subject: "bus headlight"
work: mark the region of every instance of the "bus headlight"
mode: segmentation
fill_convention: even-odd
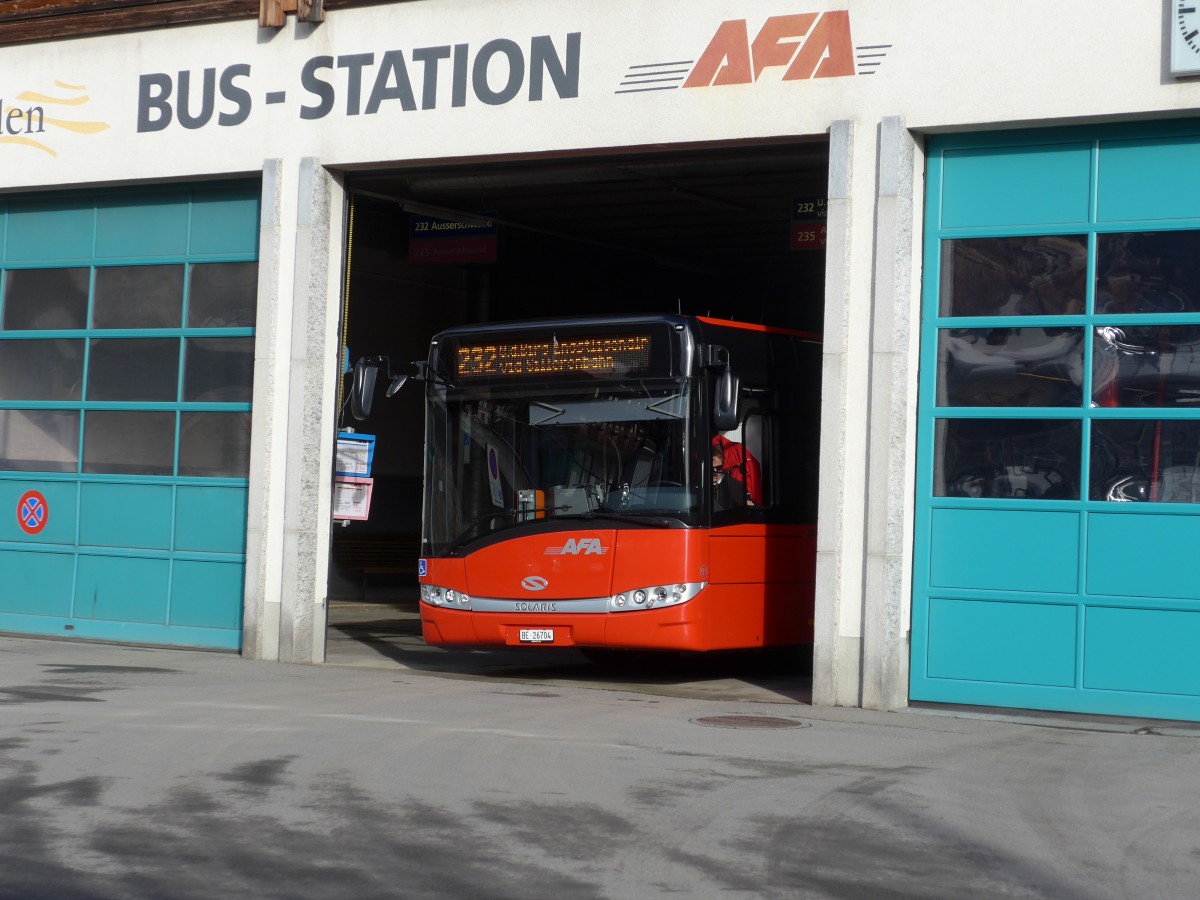
[[[617,612],[667,607],[682,604],[697,596],[707,585],[707,583],[679,583],[667,585],[657,585],[637,588],[611,596],[608,601],[608,611]]]
[[[420,584],[420,594],[422,602],[437,607],[464,609],[471,609],[471,603],[469,595],[464,592],[429,584]]]

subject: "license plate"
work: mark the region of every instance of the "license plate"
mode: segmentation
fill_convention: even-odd
[[[520,629],[519,634],[519,641],[522,643],[552,643],[554,640],[554,631],[551,629]]]

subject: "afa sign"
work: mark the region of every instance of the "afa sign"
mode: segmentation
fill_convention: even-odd
[[[781,68],[783,81],[855,75],[855,54],[851,37],[848,11],[841,11],[774,16],[767,19],[754,38],[750,40],[747,19],[723,21],[682,86],[688,88],[753,83],[769,68]]]

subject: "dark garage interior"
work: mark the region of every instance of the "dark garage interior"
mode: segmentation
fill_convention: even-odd
[[[388,356],[394,370],[409,372],[408,362],[426,357],[430,338],[441,329],[462,324],[557,316],[683,312],[820,333],[824,308],[825,257],[819,217],[824,211],[828,164],[828,141],[821,140],[580,158],[546,158],[347,173],[346,186],[350,198],[343,335],[351,364],[360,357]],[[339,426],[376,436],[370,519],[334,524],[329,598],[392,602],[413,596],[420,530],[423,403],[420,384],[410,383],[389,399],[378,388],[372,416],[362,423],[352,419],[346,400],[350,377],[345,377]],[[431,260],[416,229],[440,220],[463,223],[487,234],[468,263],[451,257]]]

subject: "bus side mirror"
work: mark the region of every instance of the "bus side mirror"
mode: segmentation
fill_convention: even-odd
[[[414,361],[413,365],[416,371],[414,375],[392,374],[389,357],[380,356],[369,358],[360,358],[354,367],[352,388],[350,394],[351,412],[355,419],[362,421],[370,416],[379,368],[383,368],[389,381],[385,394],[389,398],[396,394],[410,378],[420,381],[425,380],[427,364],[424,360]]]
[[[726,367],[718,378],[716,384],[713,403],[713,425],[716,431],[728,431],[736,429],[739,423],[738,401],[740,382],[738,376],[734,375],[729,367]]]
[[[360,358],[354,367],[353,380],[350,397],[351,413],[355,419],[361,421],[366,419],[370,416],[377,377],[378,367],[364,358]]]

